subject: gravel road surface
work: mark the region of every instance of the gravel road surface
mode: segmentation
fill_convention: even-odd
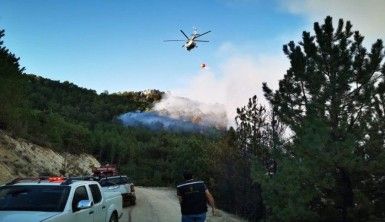
[[[181,216],[179,202],[178,202],[175,189],[155,187],[151,188],[147,187],[136,187],[136,191],[137,201],[135,206],[130,207],[126,208],[125,212],[121,221],[126,222],[126,221],[131,222],[181,222]],[[208,213],[207,222],[238,222],[245,221],[234,216],[229,214],[222,211],[218,211],[220,216],[212,216],[210,210]]]

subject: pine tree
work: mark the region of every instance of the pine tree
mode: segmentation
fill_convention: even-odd
[[[253,96],[249,101],[247,105],[237,109],[237,113],[236,120],[237,128],[235,132],[235,143],[232,145],[238,148],[238,160],[236,164],[238,173],[236,181],[238,181],[236,204],[238,208],[242,207],[239,213],[251,221],[255,221],[263,217],[265,208],[261,198],[261,187],[259,181],[252,178],[252,167],[255,162],[261,167],[261,175],[271,175],[275,174],[276,170],[275,154],[278,150],[282,150],[284,145],[283,135],[284,129],[283,125],[277,121],[275,113],[270,111],[264,106],[258,103],[257,97]]]
[[[290,147],[275,157],[277,162],[277,173],[272,176],[264,176],[260,166],[255,166],[255,179],[261,182],[265,200],[270,212],[272,220],[325,220],[332,221],[377,220],[385,218],[384,209],[385,158],[384,135],[384,82],[385,66],[383,62],[384,51],[382,41],[378,40],[373,44],[370,53],[362,45],[364,37],[357,31],[353,32],[351,23],[339,20],[337,28],[334,30],[331,17],[326,17],[324,24],[314,23],[315,36],[303,31],[302,41],[297,44],[290,42],[282,48],[289,59],[291,66],[279,84],[279,89],[274,92],[264,83],[263,87],[265,96],[270,102],[278,118],[292,130],[294,135]]]
[[[272,174],[275,170],[275,165],[273,157],[273,153],[277,150],[280,150],[284,144],[283,138],[283,134],[285,130],[284,126],[278,121],[274,112],[270,112],[266,107],[258,103],[257,97],[253,96],[249,101],[247,105],[237,109],[236,123],[237,125],[236,135],[237,146],[245,160],[251,163],[251,160],[255,157],[257,157],[259,162],[265,167],[267,173]]]
[[[4,46],[2,39],[4,36],[5,31],[0,29],[0,129],[6,129],[16,131],[19,113],[18,109],[23,102],[23,81],[21,75],[25,68],[21,68],[19,64],[19,59]]]

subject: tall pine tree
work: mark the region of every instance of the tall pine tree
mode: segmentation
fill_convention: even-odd
[[[340,19],[335,30],[331,17],[326,17],[324,24],[314,23],[315,35],[303,31],[302,41],[297,44],[290,42],[282,48],[289,59],[291,66],[279,84],[279,89],[274,92],[264,83],[263,88],[266,96],[278,118],[292,130],[294,135],[289,148],[276,155],[277,169],[275,175],[267,175],[259,164],[255,165],[254,176],[261,184],[270,219],[274,221],[306,221],[311,220],[326,221],[380,220],[385,218],[384,197],[385,170],[384,101],[385,93],[384,81],[385,67],[383,63],[384,50],[381,39],[376,41],[369,52],[362,45],[364,37],[357,31],[353,32],[351,23]]]

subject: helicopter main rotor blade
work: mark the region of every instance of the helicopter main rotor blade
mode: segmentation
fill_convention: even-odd
[[[187,38],[185,39],[189,39],[187,35],[181,30],[179,31]]]
[[[180,41],[185,42],[185,40],[162,40],[165,42],[176,41]]]
[[[212,31],[208,31],[202,34],[198,34],[195,38],[197,38],[206,34],[210,33]]]
[[[210,42],[207,40],[195,40],[195,42]]]

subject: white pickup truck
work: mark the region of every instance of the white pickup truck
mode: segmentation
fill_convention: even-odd
[[[99,181],[103,191],[106,192],[112,192],[110,191],[122,193],[121,194],[123,199],[123,207],[126,207],[131,206],[136,204],[136,201],[135,188],[134,184],[127,176],[123,175],[118,175],[116,176],[102,177]]]
[[[17,180],[0,187],[0,221],[3,222],[108,222],[118,222],[123,215],[122,206],[122,195],[118,192],[103,192],[98,182],[92,181],[78,181],[70,179],[49,178],[47,179],[23,179]]]

